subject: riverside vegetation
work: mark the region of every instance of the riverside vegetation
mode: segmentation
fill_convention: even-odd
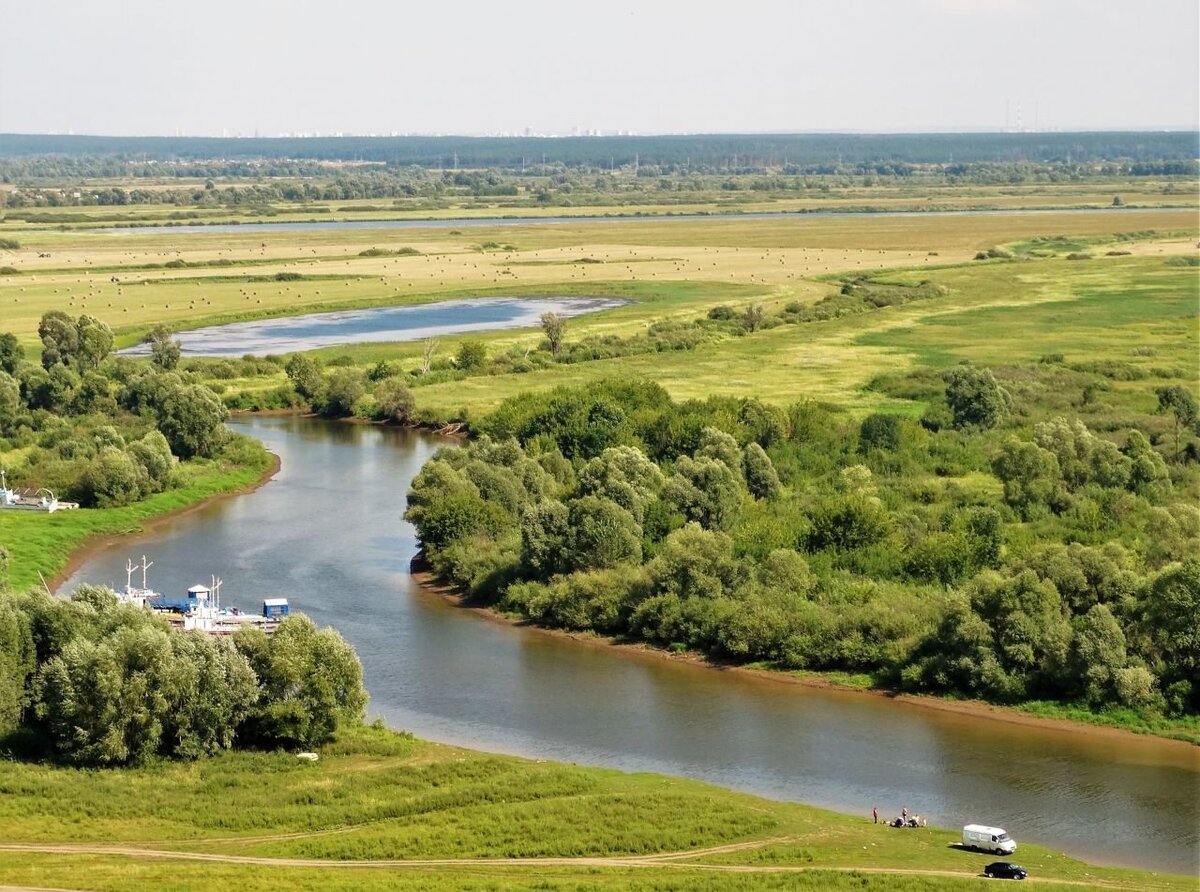
[[[176,356],[168,350],[149,363],[110,356],[114,337],[106,324],[87,313],[75,318],[62,311],[48,311],[39,324],[41,347],[40,363],[27,360],[23,346],[12,333],[0,333],[0,460],[11,488],[44,489],[91,510],[50,514],[6,511],[0,518],[0,551],[11,564],[12,585],[19,591],[38,581],[38,574],[52,578],[62,569],[71,551],[90,535],[126,531],[140,519],[254,482],[270,468],[270,458],[258,442],[233,434],[223,425],[228,413],[216,395],[194,375],[174,369]]]
[[[594,631],[791,671],[838,670],[851,681],[977,697],[1195,739],[1197,562],[1195,388],[1194,162],[1179,167],[1027,168],[795,171],[774,184],[761,172],[703,171],[693,190],[677,171],[583,179],[554,169],[490,184],[476,174],[380,176],[374,188],[429,187],[372,209],[342,174],[320,184],[349,198],[237,194],[237,170],[177,171],[174,184],[121,170],[171,201],[69,207],[61,170],[11,170],[32,202],[5,218],[0,294],[10,330],[2,458],[24,484],[42,475],[95,508],[34,518],[0,517],[12,589],[25,592],[91,532],[122,532],[155,514],[258,479],[269,466],[260,448],[224,436],[190,453],[167,418],[185,391],[214,419],[230,408],[277,408],[465,427],[475,438],[428,464],[409,505],[434,568],[493,606],[550,626]],[[42,850],[0,850],[5,882],[68,886],[85,870],[91,886],[430,887],[553,885],[625,888],[963,888],[987,859],[948,849],[953,833],[865,835],[861,820],[660,778],[482,756],[359,725],[360,703],[319,681],[321,641],[353,678],[355,659],[299,618],[278,646],[262,639],[195,645],[87,587],[67,603],[36,594],[0,595],[9,735],[0,821],[6,839]],[[179,361],[170,329],[282,313],[503,293],[625,295],[629,307],[542,330],[320,351],[306,356]],[[635,222],[406,230],[401,245],[378,231],[193,235],[74,233],[44,226],[259,218],[292,212],[370,218],[417,213],[449,215],[637,205],[647,211],[918,207],[927,191],[941,207],[1108,206],[1117,190],[1131,203],[1186,206],[1117,217],[1118,212],[962,218]],[[1022,859],[1042,877],[1136,888],[1180,888],[1187,880],[1092,868],[1025,844]],[[111,326],[118,346],[151,337],[152,363],[76,352],[69,331],[104,342],[94,319]],[[345,861],[416,856],[472,859],[409,874]],[[594,863],[518,864],[528,856],[613,859]],[[172,694],[144,700],[143,667]],[[317,747],[317,766],[269,748]],[[694,853],[662,863],[632,861],[674,850]],[[46,700],[48,681],[79,696]],[[55,761],[134,766],[77,770]],[[95,847],[63,859],[65,840]],[[146,856],[147,839],[175,854]],[[210,188],[190,175],[231,178]]]
[[[744,402],[763,416],[762,431],[736,420],[714,424],[744,449],[754,441],[781,477],[780,494],[761,480],[754,499],[739,465],[726,455],[729,479],[716,479],[710,463],[689,472],[693,488],[717,487],[729,504],[714,509],[661,499],[657,481],[649,482],[650,520],[633,513],[638,547],[586,567],[522,563],[521,516],[542,492],[507,496],[508,527],[492,518],[462,535],[489,534],[490,546],[458,545],[484,567],[437,565],[482,596],[545,623],[635,637],[746,662],[847,673],[877,684],[974,696],[1194,736],[1195,692],[1186,683],[1191,650],[1174,651],[1148,611],[1150,585],[1194,544],[1196,483],[1192,426],[1195,276],[1176,230],[1123,232],[1121,218],[1072,216],[1080,236],[1033,237],[1049,217],[980,219],[978,237],[1005,239],[985,252],[939,220],[804,224],[736,221],[553,228],[536,235],[560,248],[434,255],[426,236],[405,233],[425,250],[375,253],[345,241],[343,267],[385,263],[383,281],[423,269],[444,287],[417,297],[461,295],[463,279],[487,283],[496,268],[534,277],[529,289],[625,295],[634,303],[591,319],[544,320],[545,340],[508,332],[413,345],[375,345],[281,358],[183,361],[178,368],[207,382],[233,408],[311,407],[328,415],[458,424],[500,438],[516,436],[539,457],[549,441],[485,414],[509,399],[500,414],[563,381],[589,388],[617,373],[655,379],[679,396],[736,395],[722,410],[696,402],[668,412],[655,392],[646,411],[732,418]],[[665,478],[674,479],[677,463],[701,461],[694,419],[686,438],[638,426],[639,406],[609,405],[601,393],[595,426],[601,446],[557,445],[572,467],[546,494],[567,509],[580,496],[572,476],[609,446],[641,447]],[[686,520],[700,525],[739,566],[704,595],[650,587],[637,574]],[[622,589],[599,618],[546,604],[585,597],[562,588],[585,569]],[[621,254],[630,279],[614,281],[606,251],[572,249],[563,239],[636,240],[659,244],[651,257]],[[930,252],[886,251],[868,265],[920,261],[922,269],[866,271],[861,246],[871,238],[935,248],[941,266],[927,266]],[[751,571],[774,551],[790,551],[806,568],[796,580],[770,583]],[[271,302],[319,295],[327,281],[296,278],[283,260]],[[246,297],[254,285],[218,276],[201,294]],[[39,277],[33,306],[50,304],[65,273]],[[812,241],[856,246],[814,257],[798,246]],[[1090,247],[1115,256],[1065,264],[1062,257]],[[455,543],[421,531],[431,557]],[[151,332],[156,351],[171,357],[169,331]],[[80,306],[92,310],[100,288],[89,278]],[[838,433],[830,442],[801,443],[809,429]],[[714,247],[730,237],[756,246],[751,252]],[[1001,639],[999,628],[1033,631],[1030,640]],[[564,282],[557,257],[589,282]],[[977,369],[944,379],[943,372],[966,359]],[[1141,337],[1152,325],[1156,334],[1131,353],[1127,337]],[[172,279],[143,286],[167,294],[181,286]],[[206,286],[208,279],[182,271],[184,285]],[[1004,364],[1018,342],[1027,362]],[[206,318],[205,297],[185,311]],[[371,288],[360,275],[346,286]],[[704,266],[731,282],[711,281]]]

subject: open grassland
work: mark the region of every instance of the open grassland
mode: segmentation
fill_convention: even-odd
[[[1078,262],[1055,259],[1010,263],[988,263],[943,270],[913,271],[912,279],[927,278],[947,288],[947,294],[869,313],[820,322],[780,327],[718,342],[693,351],[651,354],[563,366],[517,375],[478,377],[416,389],[418,405],[432,416],[485,411],[518,392],[616,375],[633,375],[657,380],[676,398],[702,397],[715,393],[749,396],[784,405],[806,397],[831,401],[859,411],[883,405],[883,396],[863,389],[876,376],[926,365],[944,366],[966,359],[986,364],[1030,363],[1049,353],[1063,353],[1070,362],[1109,358],[1129,364],[1147,375],[1187,381],[1194,379],[1200,336],[1197,326],[1198,280],[1194,269],[1166,265],[1162,258],[1117,257]]]
[[[686,780],[495,756],[420,741],[378,728],[363,728],[325,747],[315,765],[285,753],[233,752],[190,764],[160,763],[141,768],[90,771],[11,761],[0,775],[0,884],[71,888],[85,875],[88,889],[121,890],[153,886],[185,889],[386,888],[971,889],[989,856],[956,849],[957,832],[932,828],[904,831],[797,804],[768,801]],[[1100,888],[1191,889],[1192,879],[1130,870],[1093,867],[1037,846],[1022,844],[1020,860],[1039,880]]]
[[[35,350],[37,320],[49,309],[92,314],[111,325],[124,345],[158,322],[177,329],[300,312],[413,303],[485,295],[622,295],[634,301],[627,307],[570,321],[567,339],[640,333],[654,320],[698,318],[717,304],[777,308],[793,301],[812,303],[836,291],[839,277],[880,274],[912,284],[927,278],[947,288],[947,295],[861,315],[764,331],[679,353],[658,353],[568,365],[527,374],[480,377],[417,388],[418,406],[427,418],[487,411],[515,392],[629,373],[658,380],[679,398],[729,392],[784,404],[805,397],[839,401],[861,411],[889,401],[861,388],[875,376],[929,362],[1034,360],[1044,353],[1102,354],[1148,367],[1194,368],[1197,279],[1194,268],[1165,265],[1170,258],[1195,257],[1196,215],[1192,210],[1107,210],[1075,213],[632,220],[470,228],[361,229],[175,234],[160,229],[129,233],[29,231],[13,257],[23,272],[0,277],[0,300],[6,328]],[[349,355],[357,364],[396,359],[403,368],[417,365],[422,345],[401,342],[327,349],[324,356]],[[538,346],[541,334],[527,330],[486,333],[489,351]],[[227,391],[272,389],[286,382],[278,378],[221,381]],[[1004,245],[1025,260],[975,262],[976,251]],[[443,355],[454,351],[458,338],[446,337],[439,348]],[[1066,260],[1066,254],[1091,251],[1092,260]]]
[[[179,234],[161,230],[123,234],[44,231],[22,233],[19,250],[3,252],[0,263],[18,272],[0,276],[0,301],[6,328],[34,347],[38,320],[49,309],[92,314],[108,324],[126,344],[158,322],[180,328],[304,311],[409,303],[502,290],[530,295],[620,293],[633,282],[647,304],[674,285],[699,286],[717,303],[726,288],[733,299],[812,300],[827,292],[815,277],[906,267],[930,267],[961,263],[991,246],[1066,233],[1120,247],[1122,232],[1154,236],[1152,253],[1192,252],[1197,219],[1187,210],[1107,211],[1071,213],[823,217],[612,221],[468,228],[371,229]],[[406,248],[418,253],[385,255]]]

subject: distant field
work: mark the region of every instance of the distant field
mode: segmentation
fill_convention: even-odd
[[[474,412],[487,410],[517,392],[615,375],[638,375],[657,380],[677,398],[702,397],[712,393],[744,395],[783,405],[805,397],[826,400],[860,410],[882,403],[883,397],[862,391],[862,386],[881,373],[911,369],[921,365],[944,366],[963,359],[999,364],[1034,362],[1045,353],[1064,352],[1070,360],[1112,357],[1144,369],[1167,368],[1186,381],[1200,348],[1197,320],[1198,281],[1194,269],[1165,266],[1163,259],[1130,257],[1071,262],[1059,259],[997,265],[987,264],[918,273],[950,289],[947,295],[861,315],[815,323],[780,327],[683,353],[650,354],[553,368],[526,374],[475,378],[416,389],[419,406],[436,416],[465,407]]]
[[[1067,234],[1117,245],[1115,233],[1159,233],[1155,251],[1191,252],[1197,219],[1187,210],[1105,211],[1075,213],[842,217],[599,222],[555,225],[397,230],[314,230],[281,233],[245,231],[183,235],[160,229],[128,234],[44,231],[21,233],[19,250],[0,252],[0,266],[12,266],[18,274],[0,275],[0,300],[6,328],[34,347],[39,317],[50,308],[98,316],[127,343],[159,321],[178,328],[299,311],[406,303],[501,289],[528,294],[582,293],[618,293],[632,282],[652,301],[656,284],[699,286],[718,303],[725,287],[730,299],[745,298],[748,290],[773,300],[816,299],[827,289],[812,279],[829,274],[962,263],[981,249],[1022,239]],[[421,253],[404,256],[361,256],[363,252],[396,251],[404,247]],[[275,281],[279,273],[303,276],[297,281]]]
[[[0,779],[0,885],[70,888],[85,876],[88,889],[119,890],[145,888],[269,890],[287,888],[360,889],[556,888],[787,889],[972,889],[990,856],[957,850],[958,832],[942,829],[897,830],[852,816],[720,790],[694,781],[490,755],[422,742],[387,730],[366,728],[323,748],[316,765],[283,753],[227,753],[195,763],[157,764],[144,768],[87,771],[10,761]],[[1116,889],[1190,889],[1191,879],[1130,870],[1092,867],[1038,846],[1022,844],[1020,860],[1038,880]]]

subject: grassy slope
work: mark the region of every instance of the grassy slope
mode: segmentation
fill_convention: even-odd
[[[768,801],[686,780],[490,755],[422,742],[382,729],[366,727],[323,749],[319,764],[304,763],[285,753],[228,753],[194,764],[160,764],[134,769],[90,771],[15,762],[0,774],[0,838],[9,843],[92,844],[276,859],[310,859],[330,865],[245,865],[152,859],[112,853],[37,854],[0,851],[0,883],[68,887],[86,875],[88,888],[112,890],[157,886],[183,889],[346,888],[527,888],[544,882],[554,887],[728,889],[822,888],[969,889],[989,856],[952,849],[958,834],[950,830],[900,831],[802,805]],[[1036,876],[1133,889],[1191,889],[1191,880],[1130,870],[1094,868],[1037,846],[1021,845],[1021,860]],[[388,859],[519,859],[534,857],[634,858],[634,862],[549,865],[445,865],[403,870],[344,865],[333,869],[336,862]],[[941,871],[946,877],[835,873],[790,874],[795,868]],[[649,861],[657,854],[746,843],[745,847],[666,864]],[[762,872],[738,874],[704,872],[698,864],[752,867]]]

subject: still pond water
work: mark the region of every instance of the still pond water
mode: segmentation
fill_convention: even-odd
[[[210,505],[93,555],[65,584],[67,589],[83,581],[123,586],[125,559],[144,553],[156,562],[149,582],[159,590],[181,590],[216,573],[224,579],[223,602],[253,609],[264,596],[281,595],[320,624],[334,625],[355,646],[363,662],[372,715],[425,738],[487,750],[625,769],[683,775],[779,799],[796,800],[868,816],[873,805],[889,817],[905,806],[946,828],[979,821],[1005,827],[1019,840],[1036,841],[1090,860],[1185,873],[1196,873],[1200,846],[1200,749],[1150,739],[1096,736],[967,717],[867,695],[810,689],[585,644],[481,619],[416,586],[408,571],[417,548],[413,529],[401,520],[408,483],[444,440],[416,432],[288,417],[239,420],[233,426],[260,439],[283,460],[281,472],[258,491]]]
[[[174,336],[187,356],[230,357],[291,353],[344,344],[413,341],[435,336],[511,328],[536,327],[541,314],[549,312],[568,317],[614,308],[628,302],[617,298],[595,298],[548,297],[544,298],[488,298],[442,301],[417,305],[382,307],[310,314],[229,324],[179,332]],[[140,344],[119,352],[128,355],[149,355],[149,345]]]

